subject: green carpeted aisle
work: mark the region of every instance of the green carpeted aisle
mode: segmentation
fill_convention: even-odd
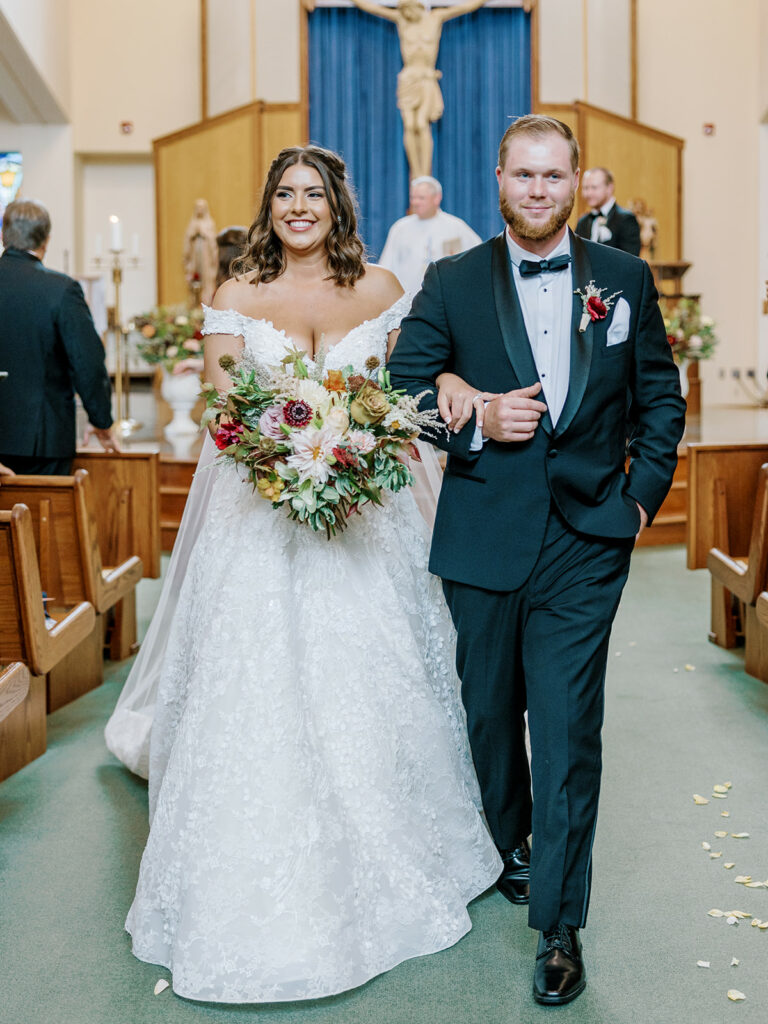
[[[603,797],[597,837],[591,918],[583,936],[590,981],[586,993],[572,1005],[555,1009],[536,1008],[529,993],[536,936],[527,929],[524,910],[513,907],[493,891],[473,904],[473,931],[454,949],[407,963],[351,993],[319,1002],[262,1007],[228,1007],[186,1002],[167,991],[154,997],[153,984],[168,973],[133,959],[123,927],[146,834],[146,786],[118,764],[103,747],[102,728],[128,669],[115,667],[106,685],[50,717],[48,753],[0,786],[0,1024],[121,1024],[258,1021],[285,1024],[444,1024],[526,1024],[554,1017],[570,1024],[715,1024],[725,1021],[764,1022],[768,1014],[768,931],[707,916],[711,908],[743,911],[768,921],[768,888],[747,888],[734,882],[737,874],[768,881],[768,687],[744,675],[738,655],[707,644],[708,574],[687,572],[681,548],[639,549],[615,627],[609,666]],[[725,799],[712,799],[713,785],[732,782]],[[144,583],[145,609],[156,595],[157,585]],[[728,1002],[728,989],[743,991],[746,1002]],[[694,792],[710,798],[708,805],[694,806]],[[733,839],[730,832],[749,832],[749,838]]]

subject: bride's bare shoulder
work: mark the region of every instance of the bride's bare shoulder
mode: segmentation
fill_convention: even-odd
[[[391,271],[374,264],[366,264],[366,274],[357,282],[356,289],[371,302],[380,306],[382,311],[394,304],[403,294],[403,289],[398,279]]]
[[[248,307],[253,305],[255,288],[251,282],[252,274],[237,278],[231,278],[222,283],[216,291],[211,303],[212,308],[220,310],[228,310],[232,309],[244,312]]]

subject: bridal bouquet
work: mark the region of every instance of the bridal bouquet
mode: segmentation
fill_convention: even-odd
[[[207,406],[202,425],[217,424],[215,442],[221,451],[219,457],[243,466],[255,490],[276,508],[285,508],[290,518],[309,525],[314,531],[326,530],[329,538],[345,528],[347,519],[367,504],[381,505],[384,491],[395,492],[413,483],[408,459],[420,460],[414,441],[420,432],[435,433],[444,428],[436,410],[418,411],[421,395],[413,397],[392,389],[387,371],[375,356],[366,360],[366,374],[356,373],[352,366],[325,372],[321,364],[309,370],[303,353],[293,349],[277,367],[251,366],[225,355],[219,361],[232,380],[232,387],[221,395],[211,383],[202,387]]]

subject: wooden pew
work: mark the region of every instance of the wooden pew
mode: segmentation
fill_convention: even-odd
[[[19,661],[28,666],[31,676],[28,694],[0,725],[0,781],[46,751],[46,698],[45,675],[91,633],[95,624],[95,612],[90,602],[80,602],[64,614],[51,613],[56,625],[49,629],[46,625],[31,514],[26,506],[19,504],[10,511],[0,511],[0,663]]]
[[[58,664],[51,672],[48,682],[49,712],[99,685],[103,680],[103,651],[107,614],[117,602],[130,595],[141,578],[143,570],[141,560],[133,554],[118,566],[104,568],[102,565],[94,502],[87,471],[80,469],[69,477],[17,476],[8,478],[0,490],[0,508],[8,510],[18,503],[25,504],[31,510],[42,585],[55,606],[70,606],[80,601],[90,601],[97,613],[97,621],[92,636]]]
[[[96,518],[104,562],[110,565],[118,565],[134,554],[141,559],[145,577],[156,578],[160,577],[160,524],[158,494],[158,451],[155,446],[145,450],[132,449],[115,454],[95,449],[79,448],[73,464],[73,472],[80,468],[88,470],[95,499]],[[134,591],[115,605],[114,624],[110,646],[110,657],[120,661],[136,651],[136,614],[135,595]]]
[[[762,557],[757,549],[751,554],[753,529],[763,514],[757,507],[759,486],[765,482],[760,469],[768,460],[768,442],[703,444],[691,442],[688,446],[689,481],[688,498],[687,566],[692,570],[707,567],[712,549],[719,551],[725,558],[716,557],[713,562],[722,573],[713,575],[711,581],[712,594],[710,639],[724,647],[733,647],[743,636],[746,646],[745,669],[753,674],[763,673],[761,666],[765,660],[761,652],[756,616],[756,592],[768,586],[768,581],[760,581]],[[744,601],[727,586],[728,582],[751,601]],[[752,571],[747,575],[745,566],[752,562]]]
[[[768,591],[764,590],[758,595],[755,605],[755,643],[759,674],[757,678],[768,684]]]
[[[715,480],[715,515],[720,544],[710,550],[706,564],[711,574],[712,594],[710,639],[722,647],[734,647],[740,634],[745,638],[745,671],[761,679],[768,667],[761,665],[759,632],[755,607],[759,593],[768,585],[768,463],[761,465],[757,478],[756,493],[753,505],[751,532],[747,554],[737,550],[733,556],[727,546],[731,523],[746,517],[749,509],[728,509],[726,490],[722,480]]]
[[[748,553],[758,474],[762,464],[768,461],[768,442],[756,443],[727,443],[713,444],[689,443],[687,450],[688,471],[687,510],[687,565],[689,569],[706,568],[710,548],[717,547],[728,552]],[[722,511],[724,505],[727,509],[727,525],[723,522]],[[720,482],[716,498],[715,481]]]
[[[29,691],[30,683],[30,674],[27,666],[20,662],[14,662],[9,665],[0,667],[0,724],[4,721],[13,710],[24,701]]]
[[[16,769],[6,764],[7,752],[24,745],[18,741],[26,734],[24,714],[14,728],[13,719],[10,728],[6,727],[5,722],[19,706],[24,703],[29,693],[31,679],[28,667],[20,662],[14,662],[9,665],[0,667],[0,780]]]

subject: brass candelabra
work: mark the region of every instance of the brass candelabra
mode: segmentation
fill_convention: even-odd
[[[94,263],[99,268],[110,268],[114,292],[114,310],[112,322],[109,327],[114,339],[115,367],[114,368],[116,413],[114,427],[115,434],[122,439],[129,437],[142,427],[141,423],[132,418],[130,414],[130,375],[125,368],[125,343],[126,333],[123,327],[121,309],[121,292],[124,264],[124,249],[111,248],[109,257],[95,256]],[[127,266],[136,268],[139,264],[139,258],[131,255],[127,260]]]

